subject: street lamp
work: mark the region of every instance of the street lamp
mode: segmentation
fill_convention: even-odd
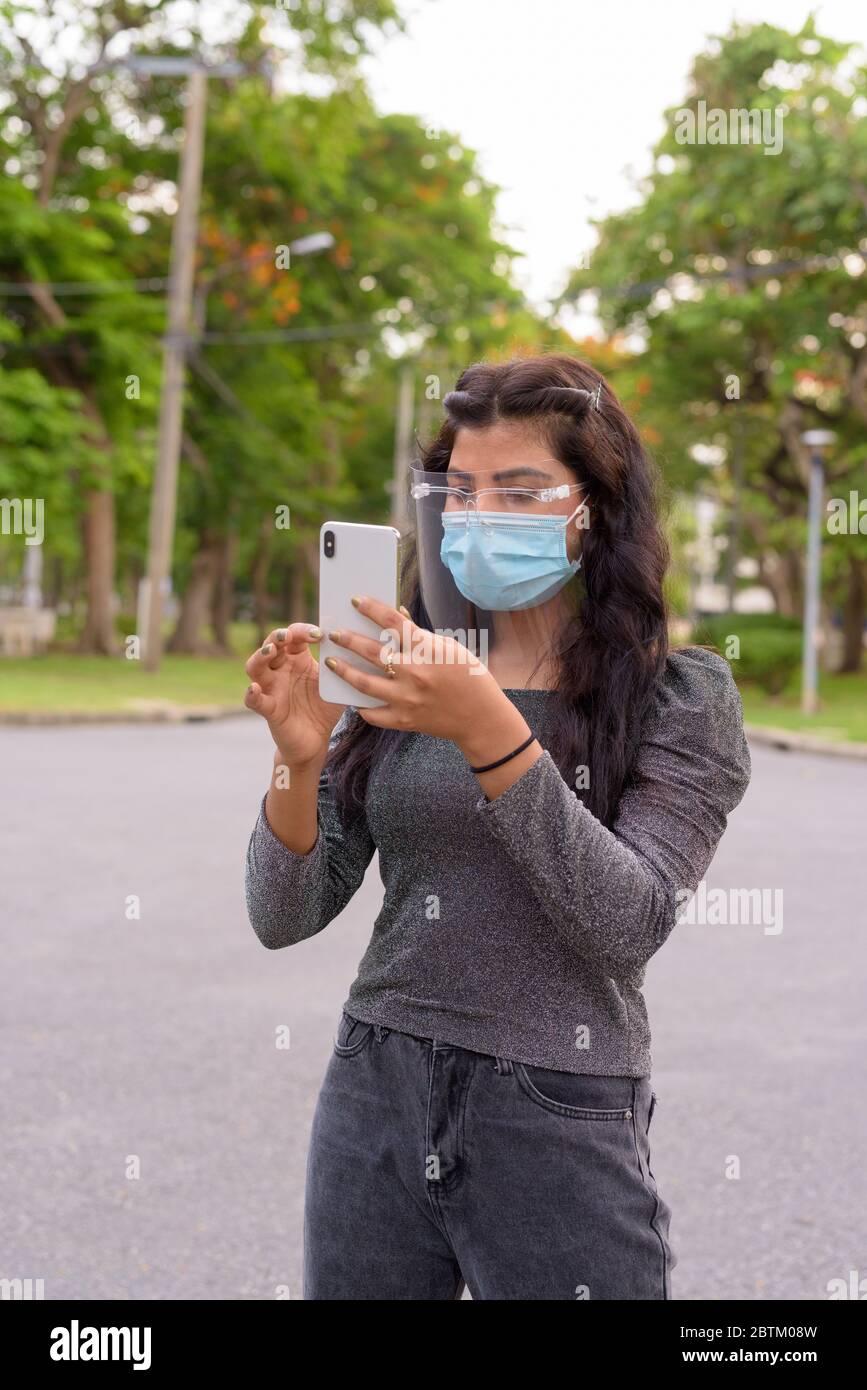
[[[329,232],[316,232],[299,238],[289,243],[290,254],[294,256],[304,256],[330,249],[335,245],[335,237]]]
[[[818,709],[818,650],[821,572],[821,533],[823,514],[824,458],[837,439],[835,432],[827,430],[812,430],[801,434],[802,442],[810,451],[807,553],[803,631],[802,676],[801,708],[805,714],[815,714]]]

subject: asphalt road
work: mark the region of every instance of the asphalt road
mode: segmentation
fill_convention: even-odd
[[[247,923],[243,897],[243,854],[271,763],[267,734],[253,717],[203,724],[0,730],[3,960],[0,1278],[44,1278],[47,1298],[299,1298],[302,1199],[308,1128],[336,1023],[382,895],[375,864],[348,911],[319,937],[287,951],[266,952]],[[830,1279],[867,1276],[865,1067],[867,1063],[865,861],[867,765],[756,747],[752,787],[734,816],[708,877],[709,887],[783,889],[783,930],[775,934],[758,925],[679,926],[648,970],[654,1060],[653,1170],[672,1211],[675,1298],[825,1299]],[[127,898],[140,897],[140,919],[127,919]],[[280,1028],[290,1029],[289,1050],[274,1045]]]

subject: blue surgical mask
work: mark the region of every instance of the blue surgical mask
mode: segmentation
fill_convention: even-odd
[[[559,592],[580,568],[581,558],[573,562],[568,559],[566,542],[567,526],[580,508],[568,516],[489,512],[442,512],[443,536],[440,555],[461,594],[478,607],[491,612],[523,610],[545,602]]]

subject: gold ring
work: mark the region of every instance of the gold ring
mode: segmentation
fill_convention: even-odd
[[[397,674],[394,668],[395,653],[393,649],[389,649],[385,655],[384,660],[387,670],[387,674],[390,679],[395,679]]]

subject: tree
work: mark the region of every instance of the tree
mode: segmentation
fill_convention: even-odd
[[[724,506],[739,492],[745,548],[755,554],[782,613],[801,611],[808,460],[799,436],[810,426],[831,426],[841,441],[830,467],[831,491],[863,486],[867,456],[864,432],[867,373],[867,306],[864,213],[867,202],[867,135],[857,99],[867,72],[844,78],[842,65],[853,60],[852,46],[818,35],[812,19],[795,35],[768,25],[736,26],[696,59],[683,107],[667,111],[667,126],[636,207],[599,223],[599,241],[589,269],[573,273],[564,299],[595,285],[604,322],[612,333],[637,335],[643,345],[638,362],[648,381],[647,414],[662,438],[686,454],[700,444],[724,452],[716,486]],[[826,580],[846,616],[846,666],[860,664],[864,618],[865,538],[849,534],[826,546]],[[683,110],[699,115],[699,101],[710,111],[752,110],[784,114],[782,151],[768,156],[760,143],[680,143],[686,128]]]
[[[372,32],[397,22],[390,0],[343,0],[331,6],[300,2],[287,11],[243,3],[233,12],[234,30],[209,47],[202,33],[205,6],[185,7],[186,47],[211,59],[237,57],[250,72],[210,83],[197,271],[198,342],[189,351],[174,577],[183,601],[171,644],[175,651],[225,650],[235,574],[260,626],[287,604],[306,608],[321,518],[333,509],[381,518],[388,508],[393,407],[401,354],[416,361],[420,376],[545,331],[508,279],[512,253],[496,232],[495,189],[480,176],[474,155],[452,134],[426,130],[415,116],[380,116],[358,75],[357,62]],[[39,287],[23,318],[22,358],[58,389],[74,389],[89,417],[88,503],[83,508],[90,596],[85,641],[92,650],[111,648],[111,591],[116,577],[132,602],[144,547],[158,389],[162,299],[145,288],[166,273],[184,89],[174,77],[140,78],[110,63],[132,38],[137,52],[173,52],[172,5],[85,4],[78,0],[57,13],[54,24],[77,22],[87,65],[65,69],[46,85],[18,10],[5,9],[9,83],[27,117],[11,134],[18,175],[11,187],[20,225],[5,269],[9,279],[123,282],[128,288],[98,297],[56,297]],[[333,250],[304,260],[286,252],[297,238],[315,230],[332,232]],[[313,69],[321,80],[313,96],[300,79]],[[281,73],[281,82],[263,80],[264,64]]]
[[[22,367],[33,366],[56,391],[74,392],[87,423],[88,461],[74,479],[87,577],[87,612],[81,643],[88,651],[114,650],[112,599],[115,574],[115,499],[142,481],[143,463],[153,451],[153,413],[158,383],[160,304],[129,281],[165,274],[169,220],[165,214],[176,167],[181,93],[176,79],[141,83],[117,64],[130,45],[140,52],[179,52],[172,36],[180,31],[186,48],[207,61],[242,50],[269,11],[289,43],[296,62],[318,72],[342,74],[353,67],[375,28],[395,22],[392,0],[337,0],[327,7],[304,0],[277,14],[262,4],[239,4],[234,10],[235,30],[216,48],[204,35],[208,7],[157,0],[146,3],[37,0],[33,5],[0,4],[0,107],[6,111],[1,150],[9,179],[0,204],[3,278],[29,287],[29,301],[13,298],[11,308],[22,331],[14,350]],[[102,284],[106,293],[55,294],[51,282]]]

